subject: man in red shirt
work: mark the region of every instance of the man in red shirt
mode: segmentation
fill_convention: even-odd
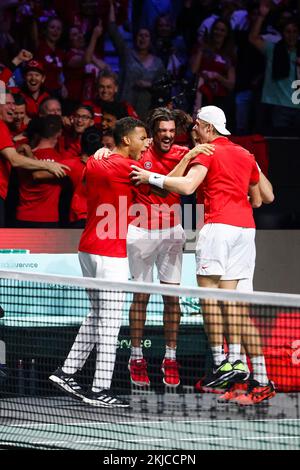
[[[19,172],[19,200],[16,213],[16,227],[29,228],[35,227],[40,228],[55,228],[59,226],[59,201],[62,187],[59,181],[52,180],[40,182],[35,180],[32,173],[23,170]],[[62,128],[62,122],[60,116],[50,115],[40,118],[39,132],[40,138],[38,145],[33,152],[35,159],[62,163],[64,157],[55,150]]]
[[[59,177],[65,176],[65,172],[66,166],[55,162],[45,161],[39,161],[25,157],[16,151],[8,126],[13,123],[15,107],[14,96],[6,92],[5,99],[5,104],[0,104],[0,132],[1,136],[0,143],[0,227],[5,227],[5,200],[7,195],[9,179],[11,167],[27,169],[32,171],[42,169],[47,170]]]
[[[138,118],[137,114],[133,108],[128,102],[124,101],[120,101],[116,99],[118,91],[118,80],[116,74],[108,70],[104,70],[99,74],[97,86],[98,90],[98,96],[91,102],[86,102],[93,107],[95,116],[95,125],[98,126],[102,124],[103,105],[109,103],[113,104],[116,110],[118,115],[127,116]]]
[[[185,235],[181,223],[180,196],[171,191],[168,195],[156,194],[148,190],[141,190],[136,193],[135,204],[143,209],[138,221],[140,226],[135,222],[128,226],[127,244],[129,264],[132,280],[140,282],[153,282],[153,269],[155,264],[157,268],[159,280],[163,284],[180,284],[181,276],[183,246],[185,241]],[[172,112],[166,108],[156,108],[152,113],[149,119],[149,127],[154,141],[143,154],[140,164],[145,168],[165,175],[172,171],[188,152],[188,148],[175,145],[176,125],[175,118]],[[150,382],[147,371],[147,364],[143,356],[141,344],[146,317],[146,313],[149,295],[139,293],[134,295],[133,301],[130,311],[131,340],[132,344],[129,366],[131,382],[138,386],[148,386]],[[163,297],[164,305],[163,317],[166,342],[166,350],[162,364],[163,380],[166,385],[176,388],[180,383],[180,379],[176,357],[177,338],[181,313],[178,297]],[[210,155],[213,149],[203,146],[202,151]]]
[[[25,85],[22,89],[21,93],[26,103],[26,109],[27,115],[31,118],[38,115],[40,105],[44,100],[50,96],[49,93],[44,90],[45,74],[44,68],[42,63],[38,61],[34,60],[30,60],[26,65],[24,79],[25,77]]]
[[[148,172],[137,167],[132,176],[136,184],[149,183],[162,189],[187,195],[192,193],[202,184],[205,212],[205,224],[200,232],[196,250],[197,279],[199,287],[214,288],[236,289],[239,280],[251,277],[251,260],[255,251],[255,228],[252,207],[259,207],[262,201],[259,189],[259,172],[253,156],[243,148],[229,141],[225,136],[231,134],[226,128],[226,118],[222,110],[214,106],[206,106],[199,110],[194,129],[201,142],[213,142],[216,150],[212,156],[198,155],[191,163],[186,176],[170,177]],[[212,373],[205,379],[204,386],[219,386],[234,379],[246,377],[245,368],[240,360],[241,338],[244,326],[252,327],[251,322],[246,309],[238,309],[237,305],[223,305],[223,312],[215,301],[206,301],[203,314],[206,329],[213,354],[214,366]],[[275,395],[274,384],[269,381],[260,344],[257,344],[256,354],[251,359],[253,367],[253,380],[249,381],[249,387],[247,393],[235,398],[236,402],[243,404],[257,403]],[[228,325],[229,353],[228,360],[223,351],[224,324]],[[252,208],[248,199],[249,192]]]
[[[87,192],[83,177],[84,170],[89,157],[95,153],[102,146],[101,141],[102,135],[101,131],[94,126],[90,126],[83,132],[81,142],[81,151],[76,157],[68,158],[68,153],[66,159],[61,161],[70,168],[70,171],[66,171],[66,176],[70,178],[73,189],[73,193],[71,201],[69,218],[70,224],[73,228],[84,228],[86,223],[87,213]],[[41,182],[48,180],[55,179],[55,176],[46,171],[37,171],[33,173],[33,180]]]
[[[26,137],[23,134],[24,131],[26,131],[28,125],[29,119],[27,114],[26,113],[26,106],[25,101],[22,96],[23,95],[18,94],[14,95],[15,103],[15,107],[13,127],[14,140],[17,141],[21,141],[19,140],[25,141]]]
[[[132,164],[139,159],[147,138],[145,126],[142,122],[133,118],[122,118],[116,125],[114,133],[116,144],[116,149],[109,159],[96,160],[92,158],[87,161],[85,176],[86,180],[88,212],[87,223],[79,244],[79,259],[84,276],[100,278],[113,281],[128,281],[128,270],[126,246],[126,237],[128,222],[128,208],[131,204],[133,199],[134,187],[130,181],[129,176]],[[110,389],[115,360],[117,340],[121,322],[124,293],[108,293],[100,292],[89,292],[92,309],[81,327],[69,354],[62,367],[56,370],[49,378],[54,384],[75,398],[80,398],[86,403],[94,406],[111,407],[125,407],[129,405],[119,398],[112,395]],[[96,368],[91,391],[86,394],[74,379],[74,374],[83,367],[90,353],[96,346]]]
[[[71,119],[72,123],[72,127],[65,132],[65,146],[69,157],[75,157],[79,155],[81,151],[81,138],[84,131],[89,127],[94,125],[94,115],[92,106],[81,105],[77,106]]]

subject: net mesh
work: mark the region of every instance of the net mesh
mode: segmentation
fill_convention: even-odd
[[[114,283],[86,278],[70,278],[36,274],[4,273],[0,275],[1,306],[4,312],[0,321],[0,447],[32,447],[44,449],[116,449],[131,450],[164,449],[296,449],[300,447],[300,296],[273,294],[246,294],[210,289],[198,289],[129,283]],[[207,334],[211,337],[221,329],[224,334],[224,352],[228,355],[228,345],[232,342],[230,334],[240,334],[246,350],[250,377],[233,376],[210,388],[208,379],[214,368],[212,354]],[[257,373],[257,358],[262,351],[265,362],[268,379],[274,383],[276,394],[256,403],[251,395],[249,385]],[[132,384],[133,370],[129,374],[128,363],[132,344],[141,339],[150,385]],[[59,383],[49,380],[62,365],[65,373],[72,374],[80,388],[80,397],[58,387]],[[87,402],[82,397],[91,398],[91,387],[96,391],[109,388],[127,407]],[[171,363],[163,363],[167,344],[177,343],[177,360],[179,367],[180,385],[165,382],[176,380],[174,369],[166,367]],[[236,396],[250,396],[251,403],[238,402]],[[146,323],[143,331],[141,317],[146,309]],[[180,325],[177,329],[178,304],[181,312]],[[223,396],[234,388],[233,399]],[[211,318],[207,324],[207,311]]]

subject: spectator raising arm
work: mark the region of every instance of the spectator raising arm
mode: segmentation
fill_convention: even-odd
[[[253,26],[249,36],[249,40],[256,48],[262,52],[264,51],[265,45],[265,41],[260,35],[263,23],[270,11],[270,4],[269,0],[264,0],[260,2],[259,14]]]

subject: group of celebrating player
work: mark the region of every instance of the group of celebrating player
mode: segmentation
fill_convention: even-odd
[[[142,121],[129,117],[118,120],[114,130],[116,147],[109,156],[97,154],[88,160],[85,172],[88,212],[87,223],[80,240],[79,259],[84,276],[116,281],[128,281],[128,263],[131,279],[140,282],[153,282],[153,267],[157,268],[161,284],[180,285],[182,258],[185,235],[174,207],[180,206],[180,195],[188,195],[196,192],[203,198],[205,214],[204,226],[200,231],[196,251],[197,282],[200,287],[228,289],[251,290],[255,259],[255,226],[252,209],[271,202],[274,197],[271,184],[260,170],[253,156],[245,149],[231,142],[227,137],[230,133],[226,128],[226,118],[222,110],[214,106],[207,106],[199,109],[193,129],[195,146],[192,150],[175,144],[176,128],[176,116],[168,108],[156,108],[149,117],[148,128],[152,139],[149,145],[146,126]],[[244,304],[240,306],[235,302],[219,302],[205,299],[202,304],[204,324],[213,358],[213,366],[210,372],[196,383],[196,391],[220,393],[220,399],[246,405],[256,404],[275,395],[274,384],[269,380],[259,334],[249,316],[249,307]],[[128,407],[129,403],[110,392],[115,362],[117,341],[122,319],[122,307],[126,293],[88,291],[92,309],[81,326],[74,343],[63,365],[50,376],[51,381],[70,395],[94,406],[111,407]],[[138,387],[148,387],[150,382],[141,345],[149,295],[136,292],[130,309],[131,353],[128,365],[131,382]],[[175,358],[181,312],[178,297],[164,296],[163,319],[166,347],[161,366],[165,386],[176,387],[180,384],[179,364]],[[75,379],[76,372],[81,370],[94,346],[96,350],[96,367],[91,389],[86,392]],[[246,352],[251,362],[251,374],[247,365]],[[109,208],[113,208],[113,217],[108,217]],[[228,347],[228,353],[224,353],[224,339]],[[113,223],[113,231],[104,228]]]

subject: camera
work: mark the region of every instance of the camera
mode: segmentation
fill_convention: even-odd
[[[172,104],[174,108],[178,108],[188,110],[191,101],[195,93],[196,89],[193,84],[191,84],[189,80],[185,78],[176,78],[172,77],[170,73],[166,73],[153,83],[151,88],[152,102],[152,107],[163,106],[170,104]]]

